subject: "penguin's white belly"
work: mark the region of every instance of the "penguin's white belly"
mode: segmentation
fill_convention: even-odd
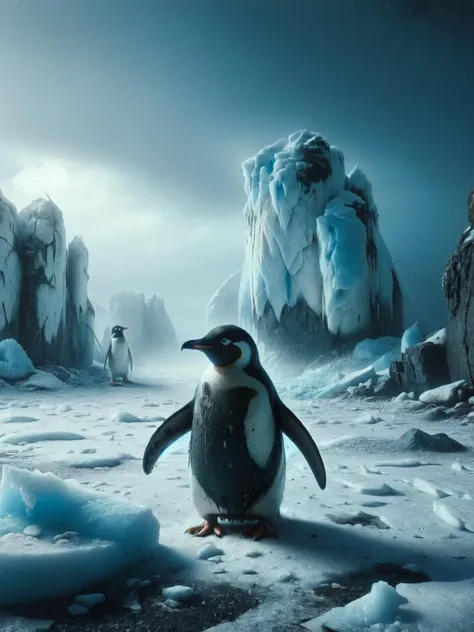
[[[109,363],[111,373],[116,377],[125,377],[128,375],[129,365],[129,352],[128,345],[125,339],[121,338],[116,339],[112,339],[111,346],[111,351]]]
[[[262,468],[266,466],[270,458],[274,445],[276,429],[267,389],[260,382],[239,369],[233,369],[217,370],[212,366],[203,374],[201,383],[207,383],[213,393],[243,386],[253,389],[257,394],[250,402],[244,422],[246,447],[252,460]],[[254,504],[247,512],[248,517],[254,515],[274,519],[278,515],[284,492],[286,470],[284,449],[274,481],[271,486]],[[199,514],[203,517],[210,515],[224,516],[225,512],[215,504],[202,488],[190,467],[191,482],[194,504]],[[212,469],[213,463],[208,461],[206,466]],[[199,397],[196,397],[196,407],[200,406]],[[233,484],[229,475],[229,487]],[[222,449],[226,450],[227,446],[223,444]]]

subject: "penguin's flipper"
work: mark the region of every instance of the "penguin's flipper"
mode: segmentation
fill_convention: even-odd
[[[150,474],[158,459],[165,450],[177,440],[186,434],[191,431],[192,425],[194,405],[194,399],[193,399],[163,422],[160,426],[154,433],[147,444],[142,461],[143,470],[146,474]]]
[[[133,371],[133,362],[132,355],[130,351],[130,349],[128,349],[128,355],[130,370]]]
[[[278,422],[280,429],[296,446],[305,458],[311,469],[321,489],[326,488],[326,473],[324,464],[316,444],[308,431],[302,423],[290,409],[280,400],[277,403],[276,411]]]
[[[104,360],[104,372],[106,369],[107,360],[110,358],[111,352],[111,345],[110,343]]]

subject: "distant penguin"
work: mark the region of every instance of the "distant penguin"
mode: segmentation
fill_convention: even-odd
[[[278,518],[284,490],[286,469],[282,432],[296,445],[306,459],[321,489],[326,487],[326,472],[320,453],[310,434],[298,418],[281,401],[270,378],[261,365],[256,344],[246,331],[232,324],[212,329],[204,338],[185,342],[181,348],[202,350],[212,363],[202,376],[193,399],[163,422],[150,439],[143,457],[143,471],[149,475],[159,457],[171,444],[191,430],[189,464],[194,505],[204,521],[201,525],[187,529],[188,533],[201,537],[214,534],[221,537],[225,534],[218,519],[257,522],[244,531],[243,537],[258,539],[276,536],[271,524]]]
[[[108,361],[111,380],[111,385],[117,385],[117,378],[121,378],[125,383],[130,382],[128,375],[129,370],[133,370],[133,361],[132,356],[123,332],[129,328],[116,325],[112,328],[110,342],[104,362],[104,371]]]

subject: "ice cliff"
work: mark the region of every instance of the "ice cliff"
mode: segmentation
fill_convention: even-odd
[[[151,298],[145,298],[145,294],[129,291],[122,291],[112,296],[110,301],[109,314],[109,328],[117,324],[129,328],[125,334],[135,361],[144,360],[152,360],[159,356],[176,350],[177,346],[176,332],[165,308],[163,299],[154,294]]]
[[[36,366],[47,362],[82,368],[91,365],[94,342],[91,331],[94,316],[92,308],[87,298],[88,266],[88,253],[81,239],[75,238],[68,247],[62,212],[51,200],[37,199],[20,212],[0,194],[0,282],[2,290],[0,296],[0,340],[14,338],[19,342]]]
[[[228,324],[236,324],[238,320],[238,300],[239,288],[241,280],[242,271],[239,269],[225,280],[212,297],[207,306],[206,320],[208,329],[216,326]]]
[[[374,202],[370,183],[358,167],[346,176],[343,153],[317,134],[301,131],[264,149],[243,164],[247,202],[244,209],[246,225],[246,250],[238,298],[239,322],[256,334],[260,343],[298,357],[311,357],[332,349],[370,337],[400,336],[403,328],[402,294],[390,255],[379,231],[377,207]]]

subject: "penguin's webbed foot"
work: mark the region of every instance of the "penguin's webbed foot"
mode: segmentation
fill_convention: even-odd
[[[202,524],[197,526],[186,529],[185,533],[188,533],[196,537],[205,537],[211,535],[215,535],[218,537],[223,537],[224,531],[221,525],[217,521],[213,521],[205,520]]]
[[[117,386],[117,384],[116,380],[111,380],[110,383],[111,386]]]
[[[271,529],[270,525],[267,521],[263,520],[259,520],[256,524],[253,524],[243,531],[241,538],[251,539],[257,541],[266,538],[278,538],[278,533]]]

